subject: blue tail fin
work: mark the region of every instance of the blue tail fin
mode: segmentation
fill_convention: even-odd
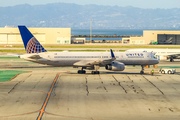
[[[24,45],[26,52],[30,54],[31,53],[37,53],[46,52],[48,51],[44,49],[44,48],[39,42],[31,33],[26,27],[27,26],[18,26],[20,32]]]
[[[114,54],[112,50],[113,49],[110,49],[111,53],[111,57],[114,58],[115,58]]]

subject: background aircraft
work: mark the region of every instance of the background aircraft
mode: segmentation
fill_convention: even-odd
[[[134,51],[139,52],[149,52],[154,54],[157,59],[161,60],[165,60],[170,59],[170,62],[173,62],[175,58],[176,59],[180,59],[179,56],[180,58],[180,49],[145,49],[141,48],[143,49],[131,49],[126,51],[130,52]]]
[[[35,62],[37,63],[50,65],[55,66],[63,67],[70,66],[75,67],[79,67],[83,68],[77,72],[85,75],[86,71],[82,69],[85,69],[94,70],[96,71],[92,71],[92,74],[99,74],[99,70],[98,72],[99,67],[105,67],[106,70],[118,71],[122,71],[125,69],[125,65],[141,65],[142,69],[140,73],[144,73],[144,66],[147,65],[151,65],[158,64],[159,62],[154,56],[153,54],[145,52],[113,52],[111,49],[111,52],[70,52],[66,51],[62,52],[49,52],[46,50],[44,48],[38,41],[25,26],[18,26],[27,54],[21,55],[19,57],[29,61]]]

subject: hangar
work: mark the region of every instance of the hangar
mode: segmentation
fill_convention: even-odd
[[[71,28],[28,28],[31,32],[38,40],[41,44],[71,44]],[[23,44],[20,34],[19,29],[14,27],[3,27],[5,28],[0,28],[0,44],[11,44],[9,45],[16,44]]]
[[[124,43],[131,44],[149,44],[153,42],[158,42],[158,44],[165,44],[176,45],[180,45],[180,31],[170,30],[172,31],[160,30],[144,30],[143,33],[143,35],[138,37],[136,36],[132,36],[129,38],[122,38],[122,41],[127,41]],[[41,44],[71,44],[73,40],[71,40],[71,28],[28,28],[38,40]],[[0,28],[0,44],[10,45],[15,44],[23,44],[22,41],[18,28],[12,27],[3,27],[5,28]],[[84,44],[84,43],[85,42],[81,43]]]
[[[153,42],[158,42],[158,44],[165,44],[176,45],[180,45],[180,31],[176,31],[174,30],[175,31],[171,30],[173,31],[157,30],[156,31],[150,30],[144,30],[143,32],[143,36],[139,37],[130,37],[130,44],[149,44]]]

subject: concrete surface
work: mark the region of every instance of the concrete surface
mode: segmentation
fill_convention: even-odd
[[[125,71],[119,72],[107,71],[103,68],[100,69],[100,75],[90,75],[91,71],[87,71],[87,74],[77,74],[77,69],[69,67],[61,68],[55,68],[28,62],[21,60],[0,60],[0,70],[22,70],[31,71],[31,72],[18,75],[17,77],[10,81],[0,83],[0,120],[31,120],[40,119],[40,114],[42,111],[42,120],[47,120],[51,119],[56,120],[118,120],[145,120],[179,120],[180,116],[180,67],[176,69],[176,74],[161,74],[157,73],[152,76],[147,73],[143,75],[139,74],[141,67],[126,67]],[[179,61],[176,61],[172,63],[164,61],[166,62],[160,62],[159,66],[180,66]],[[154,69],[158,72],[159,68],[145,68],[146,72]],[[44,109],[42,110],[43,105],[45,105]],[[56,73],[60,73],[58,77]],[[56,76],[57,79],[55,83]]]

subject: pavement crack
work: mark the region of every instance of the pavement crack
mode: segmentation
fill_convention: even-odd
[[[168,109],[172,112],[174,111],[170,108]]]
[[[108,91],[104,85],[104,89],[107,93]]]
[[[17,83],[13,86],[13,87],[8,93],[8,94],[12,92],[15,88],[21,81]]]
[[[87,95],[86,93],[87,97],[89,93],[88,89],[88,85],[86,85],[86,86]]]
[[[145,77],[143,76],[147,81],[151,84],[160,92],[161,92],[162,96],[163,95],[165,94],[154,84]]]
[[[87,95],[86,93],[87,97],[89,95],[88,84],[87,86],[88,80],[87,82],[87,77],[85,77],[86,81],[86,87]]]
[[[121,84],[114,76],[113,74],[112,77],[116,80],[114,81],[118,82],[118,84],[125,92],[127,95],[127,92],[123,86]]]
[[[108,91],[107,89],[104,85],[104,83],[101,78],[99,74],[99,78],[101,81],[102,86],[107,93]],[[101,88],[100,86],[99,88]],[[98,88],[97,87],[97,89],[98,89]]]

